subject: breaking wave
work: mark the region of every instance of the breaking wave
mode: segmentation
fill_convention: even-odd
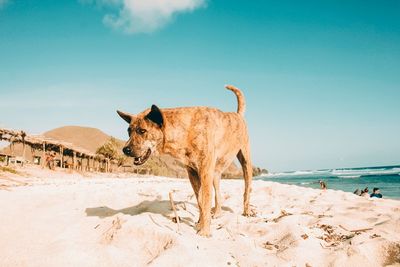
[[[379,167],[357,168],[344,168],[320,170],[309,170],[299,171],[285,172],[271,173],[263,176],[268,178],[291,177],[333,177],[346,179],[353,178],[353,179],[362,177],[373,176],[398,175],[400,175],[400,166],[388,166],[386,167]]]

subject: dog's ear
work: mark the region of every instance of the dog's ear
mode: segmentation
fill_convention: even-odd
[[[156,105],[152,105],[151,110],[146,116],[146,120],[147,119],[155,123],[156,123],[161,129],[164,123],[163,117],[161,111]]]
[[[117,112],[121,118],[125,120],[126,122],[130,124],[132,120],[132,115],[131,115],[127,113],[122,112],[118,110],[117,111]]]

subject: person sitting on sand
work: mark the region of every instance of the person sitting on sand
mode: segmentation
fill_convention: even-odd
[[[326,183],[324,181],[320,180],[319,179],[320,186],[322,190],[326,190],[327,188]]]
[[[353,193],[357,195],[358,196],[360,196],[362,192],[361,190],[357,188]]]
[[[372,198],[382,198],[382,194],[380,192],[379,188],[375,188],[374,187],[373,192],[370,196]]]
[[[368,187],[366,187],[362,192],[360,196],[363,197],[368,197],[369,198],[370,197]]]

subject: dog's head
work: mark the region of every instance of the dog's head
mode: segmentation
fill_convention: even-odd
[[[124,154],[134,158],[134,165],[141,165],[145,163],[153,153],[157,151],[160,146],[163,142],[163,133],[162,129],[164,124],[164,120],[161,111],[157,106],[153,105],[150,110],[147,110],[137,115],[133,115],[119,111],[117,111],[121,118],[129,123],[128,133],[129,135],[129,139],[123,149]]]

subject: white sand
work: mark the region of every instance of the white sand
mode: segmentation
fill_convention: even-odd
[[[82,177],[78,175],[68,175],[56,172],[52,178],[33,178],[25,179],[29,184],[11,183],[7,190],[0,188],[0,266],[60,266],[272,266],[381,266],[390,264],[400,266],[400,201],[380,199],[367,199],[339,191],[323,191],[260,181],[255,181],[252,196],[252,202],[258,217],[246,218],[241,216],[242,206],[243,181],[223,180],[221,184],[224,212],[220,217],[212,221],[212,238],[204,238],[197,236],[193,226],[198,217],[198,211],[189,181],[163,178],[128,178]],[[168,193],[175,190],[173,194],[182,221],[178,233],[176,223],[172,222],[173,213],[170,207]],[[354,233],[350,230],[373,229]],[[37,171],[37,177],[42,173]]]

